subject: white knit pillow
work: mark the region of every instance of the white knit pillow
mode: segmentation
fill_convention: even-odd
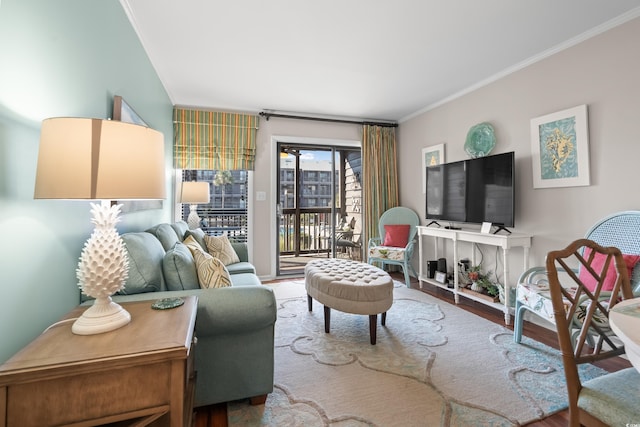
[[[240,262],[239,258],[226,235],[219,236],[205,236],[204,240],[207,246],[206,250],[214,257],[220,259],[224,265],[228,265]]]

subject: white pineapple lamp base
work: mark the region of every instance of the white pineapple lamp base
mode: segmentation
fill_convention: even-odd
[[[72,326],[72,332],[79,335],[89,335],[102,333],[114,330],[127,325],[131,320],[130,314],[119,305],[112,301],[111,296],[123,288],[128,275],[129,266],[126,248],[122,239],[115,228],[115,224],[120,220],[119,216],[121,205],[112,205],[107,201],[102,201],[101,204],[92,204],[92,221],[95,227],[90,237],[83,248],[76,273],[79,281],[79,285],[85,295],[95,298],[93,305],[86,310],[75,322]]]
[[[72,325],[72,333],[79,335],[92,335],[111,331],[127,325],[131,320],[131,316],[126,310],[116,303],[112,301],[110,297],[97,299],[92,306],[87,309]]]

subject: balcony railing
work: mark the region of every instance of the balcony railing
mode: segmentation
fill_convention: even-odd
[[[300,214],[298,217],[295,209],[284,209],[281,216],[279,235],[280,255],[296,255],[318,253],[324,253],[329,254],[331,250],[332,224],[331,221],[331,209],[327,208],[306,208],[300,210]]]
[[[201,227],[207,235],[219,235],[226,234],[231,241],[240,242],[247,242],[247,216],[245,210],[224,210],[202,209],[198,208],[198,213],[201,218]]]

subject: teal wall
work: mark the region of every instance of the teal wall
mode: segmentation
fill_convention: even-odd
[[[0,235],[2,239],[0,246],[0,363],[7,359],[78,303],[79,294],[75,274],[79,254],[92,229],[88,202],[33,199],[40,126],[42,120],[48,117],[65,116],[111,118],[113,95],[121,95],[149,125],[164,134],[167,170],[166,184],[168,197],[162,209],[125,214],[118,227],[120,231],[139,230],[171,218],[172,182],[171,162],[172,108],[171,102],[125,14],[118,0],[87,1],[83,0],[3,0],[0,4]]]

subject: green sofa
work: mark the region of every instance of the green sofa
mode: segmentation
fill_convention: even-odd
[[[195,407],[248,398],[255,402],[262,402],[273,389],[274,355],[274,330],[277,309],[274,294],[270,288],[262,285],[255,273],[255,268],[248,261],[246,244],[233,243],[241,262],[227,266],[233,286],[213,289],[199,289],[194,260],[190,252],[182,242],[186,235],[193,233],[184,221],[171,224],[160,224],[144,232],[126,233],[122,235],[129,255],[129,276],[124,288],[112,299],[117,302],[148,300],[179,296],[194,295],[198,296],[198,307],[195,330],[197,339],[195,350],[195,366],[197,373]]]

